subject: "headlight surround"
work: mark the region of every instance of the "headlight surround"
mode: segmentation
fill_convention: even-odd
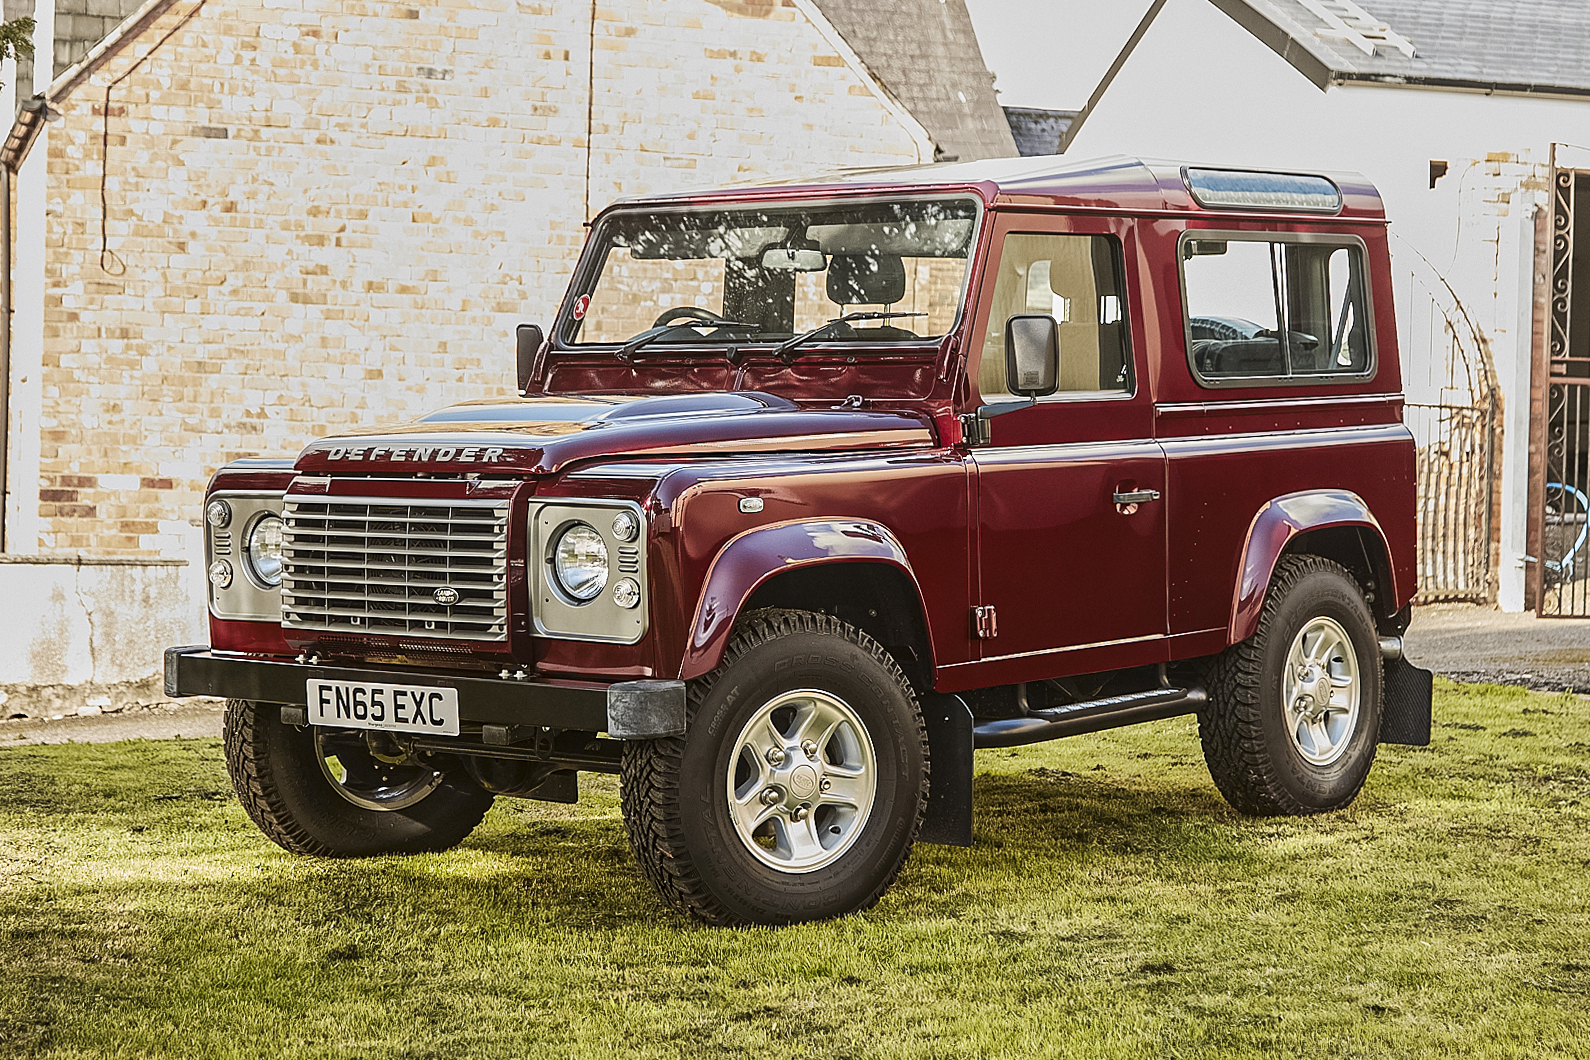
[[[587,523],[576,522],[564,529],[557,538],[552,551],[552,569],[558,588],[571,599],[583,603],[594,599],[601,594],[607,583],[609,572],[609,555],[607,545],[601,534]]]
[[[283,540],[283,522],[278,515],[268,514],[254,521],[249,531],[246,547],[246,554],[251,573],[260,584],[271,587],[280,586],[284,569]]]

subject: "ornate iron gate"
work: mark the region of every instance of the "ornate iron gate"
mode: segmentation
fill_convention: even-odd
[[[1575,267],[1590,268],[1590,231],[1576,230],[1575,207],[1578,196],[1590,196],[1590,172],[1562,168],[1553,172],[1547,354],[1545,386],[1543,468],[1535,483],[1538,554],[1537,612],[1543,617],[1590,617],[1590,314],[1585,314],[1586,290],[1575,297]]]
[[[1488,602],[1492,595],[1491,562],[1492,492],[1495,446],[1495,409],[1492,400],[1479,405],[1406,405],[1405,420],[1418,441],[1417,459],[1418,587],[1415,603],[1454,601]]]
[[[1499,389],[1487,344],[1451,287],[1415,248],[1403,242],[1397,256],[1399,269],[1409,268],[1407,339],[1404,345],[1405,423],[1416,438],[1417,454],[1418,591],[1414,602],[1466,601],[1487,602],[1494,598],[1492,522]]]

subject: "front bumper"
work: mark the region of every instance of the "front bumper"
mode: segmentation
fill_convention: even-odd
[[[649,680],[608,684],[539,678],[504,678],[409,667],[343,666],[214,654],[207,646],[168,647],[164,659],[165,693],[170,697],[207,696],[307,707],[306,682],[311,679],[432,686],[457,689],[461,722],[486,726],[529,726],[588,732],[604,732],[615,739],[650,739],[683,734],[685,727],[685,689],[683,681]]]

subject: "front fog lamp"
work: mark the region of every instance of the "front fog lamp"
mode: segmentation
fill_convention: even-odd
[[[283,573],[283,522],[278,516],[268,515],[255,522],[249,534],[246,552],[251,571],[262,585],[273,587],[280,585]]]
[[[554,576],[560,589],[575,601],[586,602],[596,598],[606,586],[609,568],[608,548],[601,535],[592,527],[584,523],[575,523],[562,533],[553,549],[552,564]]]
[[[637,606],[640,600],[640,588],[637,582],[631,578],[624,578],[615,584],[612,596],[615,603],[620,607],[627,609],[632,609]]]
[[[233,579],[233,570],[231,564],[225,560],[215,560],[208,569],[208,579],[216,587],[222,589],[229,587]]]

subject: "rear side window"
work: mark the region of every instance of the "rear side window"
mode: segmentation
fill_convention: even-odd
[[[1367,378],[1375,370],[1363,248],[1356,242],[1302,237],[1196,232],[1182,237],[1181,264],[1189,361],[1197,380],[1209,386],[1328,381],[1345,377]]]

